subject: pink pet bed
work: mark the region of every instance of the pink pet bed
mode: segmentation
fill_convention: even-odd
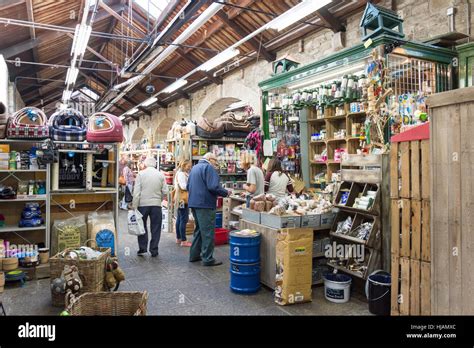
[[[98,112],[89,117],[87,133],[86,138],[88,142],[123,142],[123,129],[122,124],[118,117],[110,114],[101,112]]]

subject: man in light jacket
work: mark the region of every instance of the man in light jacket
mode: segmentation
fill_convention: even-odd
[[[195,227],[192,245],[190,249],[190,262],[194,262],[202,260],[203,266],[212,266],[221,265],[222,261],[217,261],[213,258],[216,210],[217,196],[227,197],[230,193],[221,186],[219,175],[214,167],[217,163],[217,159],[215,155],[211,153],[207,153],[202,160],[199,161],[192,169],[189,176],[187,187],[189,196],[188,200],[188,204],[192,211],[195,221]]]
[[[135,180],[135,185],[133,191],[133,200],[132,205],[133,209],[138,209],[142,215],[146,233],[143,235],[138,236],[139,249],[137,255],[142,256],[146,254],[149,249],[152,257],[158,256],[158,246],[161,234],[162,214],[161,203],[164,196],[168,194],[168,187],[166,183],[164,175],[156,168],[156,160],[152,157],[147,157],[144,163],[145,169],[139,172]],[[148,234],[147,223],[148,217],[150,217],[151,241],[148,249]]]

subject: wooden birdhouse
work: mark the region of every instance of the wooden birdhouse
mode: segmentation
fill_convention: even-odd
[[[387,34],[395,37],[402,38],[405,36],[403,32],[403,19],[400,18],[396,12],[370,3],[368,3],[361,19],[360,26],[363,32],[363,36],[362,40],[364,41],[370,38],[374,38],[382,34]]]
[[[281,73],[290,71],[297,68],[300,64],[297,62],[288,55],[286,55],[280,59],[273,62],[273,72],[275,75]]]

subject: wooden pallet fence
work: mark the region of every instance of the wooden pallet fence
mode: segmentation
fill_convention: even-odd
[[[392,199],[391,206],[391,254],[397,256],[410,258],[414,260],[419,260],[429,262],[431,258],[430,237],[430,201],[403,199]]]
[[[431,303],[430,299],[431,295],[431,263],[417,260],[413,260],[407,257],[400,257],[392,254],[392,274],[391,297],[391,315],[396,316],[400,315],[406,316],[431,315]]]
[[[395,142],[391,143],[390,159],[391,235],[391,266],[392,278],[391,301],[391,315],[431,315],[431,244],[430,211],[430,139]]]
[[[391,144],[390,157],[390,194],[392,199],[407,198],[405,199],[430,200],[430,166],[429,168],[430,159],[429,140],[415,140]]]

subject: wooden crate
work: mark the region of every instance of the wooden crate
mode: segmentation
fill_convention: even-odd
[[[391,144],[390,155],[390,195],[392,199],[405,198],[409,199],[426,200],[430,200],[430,140],[414,140],[399,143],[395,142]]]
[[[469,87],[434,95],[428,98],[428,103],[430,111],[432,140],[431,149],[433,155],[431,165],[432,175],[432,212],[431,216],[432,236],[432,291],[431,314],[436,315],[474,315],[474,302],[472,296],[472,292],[474,288],[474,274],[473,270],[474,260],[474,216],[473,212],[474,200],[474,184],[472,179],[474,170],[474,125],[472,121],[474,106],[474,87]]]
[[[424,200],[398,199],[392,199],[391,206],[391,254],[397,256],[410,258],[414,260],[418,260],[430,262],[431,258],[430,211],[430,202]]]
[[[391,297],[391,315],[410,315],[414,316],[421,315],[431,315],[430,303],[431,295],[431,285],[430,281],[431,269],[431,263],[412,259],[405,257],[400,257],[392,254],[392,274]]]

